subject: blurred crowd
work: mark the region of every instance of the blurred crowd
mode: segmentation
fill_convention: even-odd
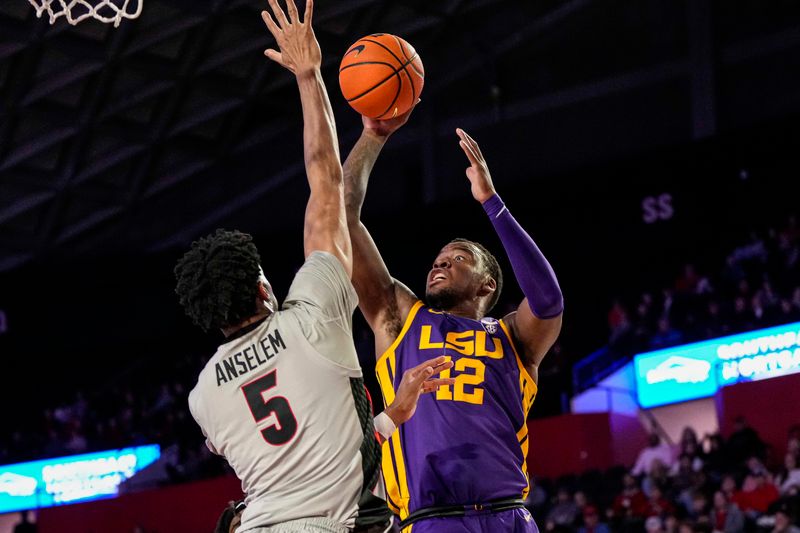
[[[130,369],[127,375],[103,388],[88,393],[80,392],[68,400],[54,407],[47,408],[35,418],[28,418],[26,425],[14,429],[7,438],[0,440],[0,464],[4,464],[154,443],[160,444],[165,458],[163,483],[171,483],[216,476],[228,471],[227,463],[209,452],[204,443],[203,437],[188,410],[188,394],[206,360],[193,355],[169,360],[159,367],[167,372],[156,379],[144,368]]]
[[[791,523],[797,523],[800,482],[800,424],[790,429],[786,455],[780,461],[767,459],[761,439],[741,420],[727,442],[718,434],[700,438],[688,427],[676,449],[664,444],[655,435],[632,469],[620,467],[606,472],[589,472],[552,481],[537,479],[527,501],[542,530],[586,533],[629,532],[668,533],[766,531],[800,533]],[[209,355],[186,354],[159,362],[159,377],[142,367],[128,369],[126,374],[100,389],[79,393],[48,408],[12,430],[0,442],[0,464],[154,443],[159,443],[165,452],[157,482],[166,484],[217,476],[231,471],[226,462],[210,453],[187,409],[187,396]],[[795,217],[790,217],[781,229],[772,229],[762,234],[754,232],[715,268],[703,269],[688,263],[674,282],[658,291],[644,291],[632,299],[615,301],[608,314],[612,346],[629,354],[766,326],[800,321],[800,228]],[[360,329],[356,331],[356,344],[366,366],[372,361],[372,340]],[[550,367],[543,369],[543,378],[555,383],[554,373],[567,371],[557,365],[560,345],[556,344]]]
[[[552,480],[536,480],[526,503],[542,530],[557,533],[631,533],[645,531],[649,533],[734,533],[753,532],[800,533],[797,527],[800,509],[800,423],[789,429],[785,456],[774,464],[767,457],[765,444],[743,418],[738,418],[731,436],[725,441],[719,434],[707,435],[700,440],[694,430],[686,427],[677,446],[666,445],[657,434],[650,435],[649,445],[641,451],[633,468],[615,467],[604,473],[596,470]]]
[[[673,283],[659,289],[655,288],[641,292],[632,298],[618,298],[613,301],[607,317],[610,331],[609,343],[612,348],[631,354],[800,320],[800,225],[793,214],[780,229],[770,229],[763,233],[754,231],[718,264],[702,270],[694,264],[686,264]]]

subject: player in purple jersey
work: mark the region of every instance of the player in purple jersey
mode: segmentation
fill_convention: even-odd
[[[528,446],[526,418],[537,391],[538,366],[560,332],[563,308],[562,294],[552,269],[534,242],[512,216],[496,192],[485,160],[477,143],[464,130],[456,130],[470,165],[466,172],[474,199],[481,203],[503,244],[524,297],[517,310],[498,320],[486,316],[497,301],[502,287],[502,274],[495,258],[480,244],[462,239],[453,240],[441,249],[428,274],[424,304],[407,286],[391,277],[374,242],[359,218],[371,170],[387,138],[407,121],[408,115],[382,121],[363,118],[364,130],[344,165],[346,213],[353,246],[353,281],[358,294],[360,308],[375,335],[378,358],[376,369],[386,404],[392,402],[402,372],[434,354],[444,354],[454,362],[455,383],[420,401],[415,418],[399,428],[383,446],[383,470],[390,508],[400,516],[405,533],[487,531],[537,532],[536,525],[522,503],[529,489],[525,460]]]

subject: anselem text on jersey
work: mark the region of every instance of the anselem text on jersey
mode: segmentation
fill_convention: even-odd
[[[216,372],[217,386],[248,373],[266,363],[280,351],[285,350],[286,346],[279,331],[275,329],[272,333],[268,333],[265,337],[217,363],[215,368]]]

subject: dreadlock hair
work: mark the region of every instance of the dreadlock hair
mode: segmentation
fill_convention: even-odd
[[[192,243],[190,250],[179,260],[174,270],[177,282],[175,291],[182,306],[193,322],[204,330],[218,329],[237,324],[255,313],[255,300],[257,296],[257,284],[260,272],[260,257],[250,235],[237,231],[218,229],[213,233]]]
[[[503,286],[503,273],[497,260],[489,250],[479,243],[463,238],[457,238],[452,240],[449,244],[454,245],[468,245],[468,248],[476,252],[477,257],[484,273],[494,279],[496,283],[496,288],[487,306],[486,313],[488,313],[497,303],[501,294]]]

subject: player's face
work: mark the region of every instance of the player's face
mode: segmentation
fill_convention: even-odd
[[[426,288],[426,299],[428,304],[435,308],[444,309],[449,309],[463,300],[472,296],[480,282],[478,258],[466,245],[449,244],[443,248],[437,256],[428,274]]]

